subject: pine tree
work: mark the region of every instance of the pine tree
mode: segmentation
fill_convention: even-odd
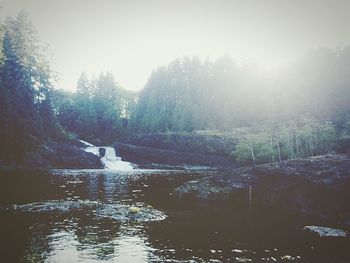
[[[47,135],[42,126],[39,105],[47,99],[51,89],[50,78],[50,70],[38,44],[38,35],[25,12],[20,12],[16,19],[8,18],[5,23],[5,29],[2,43],[4,58],[1,73],[2,87],[6,108],[2,114],[2,119],[7,120],[5,132],[3,139],[7,142],[2,155],[6,155],[8,160],[19,162],[22,160],[26,152],[33,149],[42,143]]]

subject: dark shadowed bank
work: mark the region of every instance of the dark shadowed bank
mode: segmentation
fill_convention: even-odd
[[[35,151],[26,153],[23,162],[15,164],[9,164],[4,162],[2,166],[15,168],[38,169],[58,168],[87,169],[93,169],[104,168],[99,157],[91,153],[84,151],[83,147],[86,147],[76,139],[71,141],[63,142],[57,142],[51,141],[41,146]]]
[[[116,152],[126,161],[132,162],[144,167],[156,167],[156,165],[163,165],[180,167],[193,166],[203,166],[215,169],[232,169],[241,165],[231,156],[237,142],[237,138],[217,135],[202,135],[195,133],[155,133],[153,134],[139,134],[128,137],[115,144]]]
[[[225,157],[212,154],[204,154],[198,153],[167,150],[158,149],[140,146],[133,145],[129,144],[118,143],[114,146],[119,153],[123,160],[135,163],[144,168],[171,167],[179,168],[183,167],[198,166],[203,166],[207,168],[218,169],[227,169],[237,167],[237,163],[235,161]]]
[[[288,210],[317,216],[319,218],[326,218],[350,225],[350,206],[348,201],[350,200],[350,154],[337,154],[314,157],[305,159],[298,159],[286,161],[276,164],[268,164],[251,167],[242,167],[216,176],[212,176],[197,180],[188,182],[174,190],[173,195],[177,198],[193,198],[215,200],[226,200],[247,206],[260,206],[280,208]]]

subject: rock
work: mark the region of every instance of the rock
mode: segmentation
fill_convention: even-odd
[[[343,230],[334,228],[318,226],[306,226],[302,229],[307,230],[316,233],[321,237],[345,237],[347,236],[347,232]]]
[[[350,220],[350,207],[348,201],[350,198],[350,154],[341,154],[339,155],[327,155],[303,159],[284,161],[278,164],[267,164],[254,167],[246,167],[234,169],[232,172],[205,178],[195,181],[191,181],[186,183],[174,190],[173,195],[178,198],[182,198],[189,196],[195,198],[224,200],[233,199],[244,205],[248,204],[249,187],[251,187],[251,197],[253,205],[257,205],[271,207],[278,207],[287,210],[316,215],[320,217],[330,218],[344,222]]]
[[[28,154],[25,161],[23,165],[27,167],[40,168],[76,168],[87,169],[104,168],[99,157],[91,153],[87,152],[71,143],[59,143],[51,141],[41,147],[37,152]]]
[[[106,149],[101,147],[97,150],[99,151],[99,155],[100,157],[104,157],[106,153]]]
[[[153,164],[169,165],[176,166],[194,165],[201,166],[208,166],[212,167],[221,168],[236,167],[237,163],[232,160],[222,156],[205,154],[185,152],[174,151],[170,150],[164,150],[153,148],[132,145],[128,144],[119,143],[114,146],[116,150],[122,158],[123,160],[135,163],[142,166]]]
[[[239,193],[247,198],[248,195],[246,189],[248,189],[249,185],[247,181],[240,179],[238,179],[233,182],[229,182],[223,178],[220,180],[215,180],[219,178],[210,177],[194,181],[190,181],[177,188],[172,194],[174,196],[178,198],[199,198],[211,200],[226,200],[230,199],[235,198],[234,195],[238,196],[237,193]]]
[[[98,216],[110,218],[118,221],[119,222],[126,222],[130,221],[135,222],[144,222],[159,221],[164,220],[167,216],[162,212],[150,207],[136,207],[118,204],[107,204],[100,207],[96,212]]]

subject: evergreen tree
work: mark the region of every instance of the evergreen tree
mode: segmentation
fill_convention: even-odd
[[[34,149],[42,143],[50,134],[54,128],[55,123],[53,114],[43,114],[43,109],[50,107],[50,102],[49,98],[51,90],[50,75],[50,70],[48,64],[38,43],[38,35],[25,12],[20,12],[16,19],[8,18],[5,23],[2,43],[3,59],[3,63],[1,67],[1,77],[2,85],[1,96],[3,110],[2,113],[1,130],[3,130],[2,139],[4,142],[1,155],[9,161],[20,162],[23,158],[27,151]],[[43,126],[43,124],[48,125],[49,122],[51,126]]]

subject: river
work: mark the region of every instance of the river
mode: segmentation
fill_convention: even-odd
[[[177,200],[170,193],[183,182],[214,174],[219,172],[200,170],[189,171],[128,169],[124,172],[111,169],[95,170],[71,170],[58,169],[47,172],[2,172],[0,178],[1,201],[0,206],[0,230],[1,262],[174,262],[350,262],[349,238],[323,238],[302,229],[305,225],[318,223],[318,219],[255,207],[241,207],[229,201]]]

